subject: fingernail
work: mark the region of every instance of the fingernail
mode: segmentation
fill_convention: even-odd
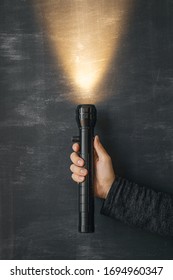
[[[78,164],[81,165],[83,164],[83,162],[80,158],[80,160],[78,160]]]
[[[81,183],[84,179],[84,177],[79,177],[79,181],[81,181]]]
[[[81,174],[85,174],[85,169],[81,169],[80,172]]]
[[[95,137],[97,142],[98,140],[99,142],[99,136],[97,135]]]
[[[76,143],[75,142],[73,146],[76,150],[78,148],[78,144]]]

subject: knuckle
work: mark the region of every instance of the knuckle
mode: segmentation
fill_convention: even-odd
[[[72,163],[70,166],[71,173],[72,171],[73,173],[73,168],[74,168]]]
[[[72,174],[71,177],[73,180],[74,181],[76,182],[76,179],[74,174]]]
[[[71,152],[70,158],[73,163],[74,159],[74,158],[76,154],[74,151],[72,154]]]
[[[103,161],[106,163],[110,163],[111,162],[111,158],[108,154],[104,156]]]

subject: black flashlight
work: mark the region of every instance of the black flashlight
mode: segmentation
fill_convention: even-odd
[[[80,155],[83,159],[85,163],[84,167],[89,171],[84,182],[79,183],[79,232],[84,233],[89,233],[94,232],[94,189],[93,182],[94,174],[93,165],[94,151],[93,147],[94,131],[94,127],[96,123],[97,112],[95,106],[91,104],[83,104],[77,106],[76,111],[76,119],[79,129],[79,137],[73,137],[73,142],[80,142]]]

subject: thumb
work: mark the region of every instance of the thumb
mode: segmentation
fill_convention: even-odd
[[[103,159],[108,156],[108,154],[105,149],[101,143],[99,138],[97,134],[94,139],[94,147],[96,151],[97,155],[99,159]]]

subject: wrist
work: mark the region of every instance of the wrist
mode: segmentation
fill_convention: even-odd
[[[108,187],[107,185],[104,195],[104,197],[102,198],[106,199],[111,188],[113,184],[116,179],[115,173],[114,175],[110,181],[109,182]]]

